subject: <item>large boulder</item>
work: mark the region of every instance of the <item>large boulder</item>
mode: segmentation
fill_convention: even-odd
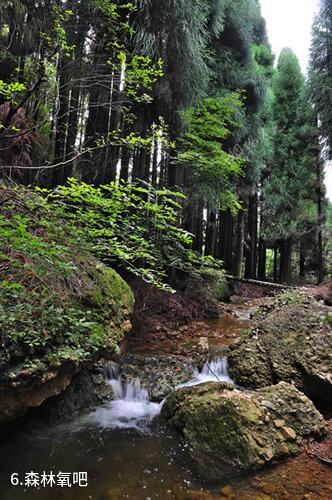
[[[103,356],[118,353],[125,334],[131,329],[130,318],[133,310],[134,300],[132,292],[129,287],[115,271],[92,259],[85,264],[86,268],[85,273],[89,273],[92,286],[87,286],[76,300],[65,301],[61,309],[54,309],[54,317],[49,320],[53,329],[48,335],[45,347],[38,346],[27,349],[23,341],[14,343],[10,334],[10,323],[4,322],[2,331],[5,339],[8,335],[7,348],[0,348],[0,362],[2,357],[3,363],[0,367],[0,424],[8,423],[24,416],[28,410],[38,407],[51,398],[58,396],[65,391],[68,395],[73,392],[70,388],[71,382],[83,368],[91,366]],[[25,292],[21,299],[22,309],[22,322],[17,327],[17,339],[23,338],[24,328],[29,322],[36,338],[43,338],[45,326],[28,308],[31,299],[29,293]],[[66,321],[72,321],[72,331],[66,331],[67,325]],[[35,302],[42,301],[42,297],[36,297]],[[84,272],[79,277],[83,283]],[[62,319],[57,317],[56,313],[62,315]],[[0,307],[3,299],[3,295],[0,299]],[[76,319],[77,327],[73,324]]]
[[[310,400],[293,386],[284,382],[252,392],[238,390],[226,383],[211,382],[197,386],[177,390],[166,399],[162,409],[162,417],[180,431],[189,446],[190,453],[197,465],[199,472],[209,480],[220,480],[245,472],[259,468],[275,460],[295,454],[298,450],[303,437],[310,435],[320,436],[324,429],[324,420]]]
[[[50,398],[58,395],[68,388],[74,376],[84,368],[92,365],[102,357],[118,353],[125,333],[131,329],[130,319],[133,311],[134,297],[130,288],[116,271],[103,264],[92,255],[90,245],[84,240],[74,223],[63,217],[65,206],[56,208],[48,203],[37,191],[22,187],[13,187],[0,182],[0,252],[2,261],[0,270],[0,424],[10,422],[24,415],[28,409],[38,407]]]
[[[260,317],[254,323],[248,335],[242,338],[230,347],[229,358],[230,373],[235,382],[241,386],[252,389],[266,386],[282,380],[293,384],[315,401],[330,402],[332,398],[332,313],[330,308],[303,295],[288,292],[280,296],[278,300]]]

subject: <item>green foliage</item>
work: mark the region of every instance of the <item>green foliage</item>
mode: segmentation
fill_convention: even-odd
[[[179,111],[196,102],[205,96],[208,88],[210,75],[209,62],[209,19],[211,8],[207,1],[198,0],[173,2],[172,0],[165,0],[161,2],[151,2],[147,0],[138,0],[139,8],[134,18],[134,29],[135,53],[151,57],[153,61],[164,60],[164,76],[155,84],[153,97],[158,103],[158,109],[157,113],[165,118],[166,122],[170,125],[173,139],[179,129]]]
[[[17,96],[23,92],[26,88],[27,87],[23,84],[18,82],[14,82],[6,83],[2,80],[0,80],[0,94],[6,101],[10,101],[13,103],[15,103],[17,99]]]
[[[183,268],[187,265],[192,265],[192,256],[189,248],[192,241],[191,235],[178,227],[177,213],[180,206],[179,201],[184,195],[165,189],[156,189],[147,183],[133,184],[120,183],[119,185],[114,183],[96,187],[71,178],[66,186],[61,186],[48,194],[47,198],[57,216],[64,217],[75,226],[76,234],[87,242],[92,251],[99,259],[108,264],[116,264],[147,281],[165,289],[170,289],[166,283],[167,271],[171,268]]]
[[[310,159],[310,150],[315,144],[316,129],[306,92],[305,82],[297,58],[289,49],[285,49],[281,54],[278,64],[278,68],[273,81],[273,94],[272,111],[273,129],[272,136],[274,148],[271,170],[263,188],[264,204],[264,218],[266,222],[263,229],[264,235],[267,239],[279,239],[296,238],[307,229],[307,225],[315,222],[316,213],[315,202],[315,170]]]
[[[159,78],[163,76],[163,61],[160,59],[154,64],[151,58],[147,56],[141,56],[135,55],[129,59],[127,64],[127,58],[124,53],[119,53],[118,58],[126,65],[125,80],[125,93],[128,97],[133,98],[135,102],[150,101],[153,99],[146,93],[152,90],[153,83],[156,83]]]
[[[14,287],[15,283],[6,284],[2,282],[0,286],[1,299],[0,304],[0,319],[3,331],[7,333],[4,343],[5,348],[12,350],[19,347],[26,353],[33,354],[37,351],[41,354],[47,352],[51,345],[53,349],[57,346],[76,348],[83,348],[86,355],[91,349],[96,351],[101,346],[102,336],[98,339],[94,336],[100,325],[97,316],[90,311],[84,311],[73,302],[71,306],[61,304],[60,297],[57,301],[54,296],[41,299],[40,293],[23,286]]]
[[[43,197],[24,188],[14,189],[0,185],[1,193],[7,201],[1,206],[0,221],[0,301],[1,361],[5,359],[8,366],[23,359],[30,369],[36,369],[44,364],[60,364],[66,359],[77,362],[92,358],[97,351],[103,348],[117,349],[117,345],[123,333],[121,326],[126,314],[131,311],[133,303],[131,291],[120,277],[112,270],[108,269],[92,257],[78,232],[56,213]],[[34,360],[38,357],[41,361],[37,366]]]
[[[321,135],[325,142],[327,147],[324,151],[330,159],[332,156],[332,108],[331,103],[332,81],[332,8],[330,0],[320,0],[320,11],[313,25],[309,72],[309,81],[311,96],[315,111],[319,118]]]
[[[210,204],[222,209],[231,209],[234,213],[241,207],[231,189],[234,179],[241,174],[245,159],[239,156],[235,156],[227,152],[224,145],[225,140],[230,134],[230,127],[236,126],[234,119],[235,112],[241,108],[242,102],[240,94],[234,93],[217,99],[211,98],[206,98],[199,105],[190,108],[182,113],[183,119],[187,126],[187,130],[179,140],[179,147],[178,162],[194,170],[193,184],[202,198],[207,197]]]
[[[71,9],[64,9],[58,5],[53,5],[53,15],[50,17],[53,23],[52,28],[50,32],[41,32],[40,35],[45,43],[49,48],[54,50],[54,47],[57,47],[59,51],[69,57],[75,46],[69,44],[67,38],[66,24],[69,20],[74,14]]]

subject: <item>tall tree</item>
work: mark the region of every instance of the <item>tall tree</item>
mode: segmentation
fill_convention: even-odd
[[[312,142],[314,129],[311,122],[312,115],[306,92],[305,80],[303,76],[296,55],[289,49],[284,49],[279,58],[277,70],[273,82],[273,94],[272,115],[275,129],[273,137],[274,153],[269,175],[263,188],[264,204],[263,216],[264,220],[263,232],[266,239],[274,241],[280,252],[279,278],[281,282],[289,282],[291,278],[292,250],[294,245],[308,231],[307,224],[312,222],[312,208],[314,201],[314,171],[309,160],[309,152]]]
[[[325,142],[326,152],[330,159],[332,156],[332,57],[332,4],[331,0],[320,0],[320,11],[313,24],[312,37],[312,41],[310,57],[309,80],[312,101],[319,120],[321,135]]]

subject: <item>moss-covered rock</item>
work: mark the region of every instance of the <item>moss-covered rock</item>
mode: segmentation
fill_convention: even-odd
[[[119,346],[125,333],[131,328],[130,317],[133,310],[134,300],[132,291],[118,274],[95,259],[76,234],[74,227],[52,213],[42,197],[24,188],[15,189],[0,184],[0,198],[6,201],[0,205],[0,259],[0,310],[1,328],[0,365],[0,422],[10,421],[22,415],[28,408],[38,406],[50,397],[54,396],[66,389],[75,373],[79,371],[83,365],[91,363],[103,354],[119,352]]]
[[[3,327],[3,333],[7,341],[2,347],[3,364],[0,371],[0,423],[11,421],[21,416],[30,408],[38,406],[51,397],[57,396],[69,386],[73,376],[79,372],[82,367],[94,362],[106,354],[118,353],[124,334],[131,329],[130,316],[133,309],[133,295],[127,284],[112,270],[94,261],[93,267],[90,261],[88,270],[92,278],[93,287],[75,299],[70,299],[61,304],[61,317],[53,316],[41,323],[39,314],[30,313],[31,298],[29,292],[21,296],[21,307],[28,306],[23,312],[24,316],[15,328],[17,333],[27,324],[35,339],[44,339],[45,322],[49,331],[47,342],[29,346],[23,342],[14,343],[11,333],[6,331],[6,323]],[[37,309],[43,299],[41,295],[33,299]],[[56,313],[52,307],[50,312]],[[20,340],[20,334],[15,337]]]
[[[332,318],[330,309],[303,295],[288,292],[280,296],[278,300],[265,311],[262,316],[255,321],[248,335],[231,346],[229,354],[230,374],[239,385],[249,388],[257,388],[272,384],[279,381],[293,383],[315,401],[332,402]]]
[[[218,316],[219,312],[218,306],[220,302],[228,302],[230,295],[230,289],[227,280],[223,271],[213,270],[206,270],[202,271],[197,271],[190,273],[186,280],[184,292],[186,296],[196,301],[202,305],[205,315],[211,317]]]
[[[320,437],[324,429],[324,420],[309,399],[290,384],[284,383],[251,392],[237,390],[231,384],[212,382],[193,387],[180,389],[167,397],[162,409],[162,416],[173,426],[180,431],[189,446],[190,454],[197,464],[200,473],[210,480],[219,480],[258,468],[273,461],[296,453],[303,437],[312,434]]]

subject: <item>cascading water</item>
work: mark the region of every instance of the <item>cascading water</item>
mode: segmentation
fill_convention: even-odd
[[[127,381],[121,377],[118,366],[114,363],[109,363],[106,367],[105,371],[107,380],[113,388],[115,399],[109,402],[105,405],[96,409],[88,418],[88,422],[95,423],[104,428],[133,428],[143,430],[146,428],[146,424],[154,418],[161,410],[161,404],[150,401],[147,390],[141,387],[141,383],[139,379],[135,379]]]
[[[137,378],[129,381],[122,379],[118,366],[114,363],[109,363],[105,369],[105,375],[108,382],[113,388],[115,399],[109,402],[105,405],[97,408],[86,418],[89,423],[97,424],[101,427],[106,428],[120,428],[124,429],[133,428],[142,431],[147,431],[147,425],[154,417],[160,413],[163,402],[157,403],[150,401],[148,391],[141,386],[141,381]],[[228,374],[228,363],[226,357],[218,357],[206,362],[202,370],[197,370],[193,378],[186,383],[179,385],[178,388],[194,386],[205,382],[214,381],[223,381],[232,382]]]
[[[198,385],[206,382],[213,381],[220,381],[233,382],[228,373],[228,362],[227,357],[223,356],[214,358],[210,361],[207,361],[201,371],[197,370],[197,371],[193,379],[186,383],[180,385],[179,387],[188,387]]]

